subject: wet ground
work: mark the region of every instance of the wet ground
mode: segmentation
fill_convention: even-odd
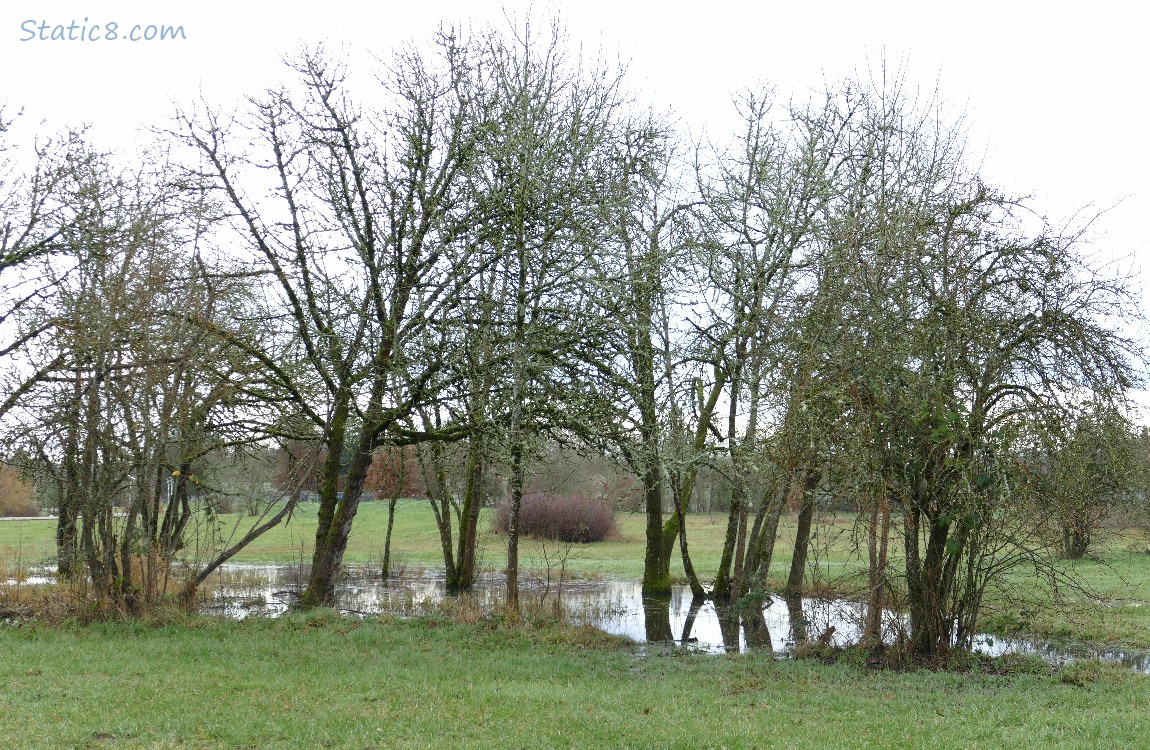
[[[840,647],[857,642],[861,636],[864,606],[847,600],[807,599],[789,606],[780,597],[743,605],[741,609],[695,600],[687,587],[676,587],[669,598],[645,599],[638,583],[621,581],[569,580],[563,582],[529,579],[520,583],[521,600],[548,606],[562,606],[570,619],[585,622],[641,643],[662,644],[714,653],[737,652],[752,648],[766,648],[784,654],[794,649],[796,633]],[[307,570],[292,566],[233,565],[224,567],[203,606],[204,611],[241,619],[250,615],[275,616],[284,612],[296,601],[306,579]],[[355,565],[348,569],[336,590],[339,609],[360,616],[391,612],[414,615],[432,608],[447,595],[443,574],[430,571],[408,571],[384,581],[377,568]],[[975,637],[975,651],[997,656],[1008,653],[1034,654],[1059,664],[1090,657],[1121,664],[1150,675],[1150,651],[982,635]],[[481,607],[493,607],[504,597],[505,578],[499,573],[482,575],[473,593]],[[884,612],[884,635],[892,640],[902,621],[896,613]]]

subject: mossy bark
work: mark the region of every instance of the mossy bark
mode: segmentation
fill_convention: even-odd
[[[812,480],[816,474],[807,470],[803,485],[803,489],[797,521],[796,537],[790,570],[784,591],[787,597],[802,596],[803,588],[815,508],[815,499],[812,491],[813,485],[817,484],[817,479]]]

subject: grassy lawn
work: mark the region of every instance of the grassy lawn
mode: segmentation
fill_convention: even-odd
[[[923,748],[1129,748],[1150,746],[1150,679],[1090,664],[1057,675],[1024,660],[1015,674],[870,671],[852,664],[773,660],[763,652],[723,657],[654,652],[644,655],[592,631],[557,627],[493,627],[486,623],[463,625],[430,619],[354,622],[320,610],[276,620],[222,621],[199,618],[175,625],[103,624],[86,627],[0,627],[0,748],[555,748]]]
[[[496,619],[434,617],[356,621],[322,609],[274,620],[231,621],[200,617],[77,626],[0,626],[0,748],[555,748],[988,748],[1105,748],[1150,746],[1150,678],[1088,661],[1058,671],[1030,658],[1004,659],[992,674],[983,669],[948,671],[873,671],[848,654],[837,663],[779,660],[762,651],[726,656],[702,655],[656,647],[647,650],[592,630],[538,622],[536,626],[496,625]],[[1083,562],[1076,569],[1103,597],[1102,605],[1073,618],[1049,613],[1031,624],[1040,631],[1133,645],[1150,645],[1150,558],[1132,537],[1109,544],[1100,561]],[[602,544],[564,546],[527,540],[522,551],[525,567],[566,555],[568,568],[584,576],[641,577],[643,517],[621,515],[619,538]],[[393,554],[408,567],[441,567],[437,535],[426,503],[400,503]],[[0,565],[8,569],[52,562],[53,521],[0,522]],[[307,506],[286,526],[273,530],[236,559],[245,562],[294,562],[308,555],[316,506]],[[820,530],[821,577],[840,581],[861,568],[845,532],[852,521],[847,516]],[[347,561],[373,564],[380,558],[387,506],[369,502],[360,510]],[[697,567],[709,577],[717,564],[726,518],[691,516],[689,537]],[[505,563],[504,538],[491,534],[484,520],[481,559],[488,568]],[[774,577],[785,576],[793,525],[781,531]]]
[[[55,564],[55,520],[48,520],[0,520],[0,574],[31,566]]]
[[[564,545],[527,539],[521,541],[520,556],[525,563],[543,564],[545,558],[566,555],[568,569],[584,574],[634,579],[642,578],[644,518],[641,514],[618,514],[620,534],[615,540],[594,544]],[[398,504],[392,545],[393,559],[408,566],[442,568],[443,562],[438,532],[430,506],[426,501],[406,500]],[[317,503],[302,504],[290,522],[271,530],[234,558],[234,562],[290,564],[303,558],[309,562],[315,534]],[[53,564],[55,552],[54,545],[55,522],[50,520],[0,522],[0,563],[13,568],[18,559],[25,565]],[[381,560],[387,521],[387,504],[382,502],[366,502],[360,506],[345,558],[348,563],[374,564]],[[717,568],[726,522],[725,514],[695,516],[690,517],[689,541],[696,567],[704,572]],[[482,567],[501,568],[506,566],[506,538],[490,531],[490,510],[485,508],[480,522],[479,555]],[[236,519],[224,516],[225,527]],[[682,572],[676,557],[676,571]]]
[[[641,513],[618,513],[619,535],[603,543],[566,545],[524,538],[520,544],[521,564],[543,565],[547,559],[565,557],[568,569],[582,575],[637,580],[642,577],[645,518]],[[393,561],[413,567],[442,568],[443,562],[439,537],[428,502],[406,499],[398,504],[392,543]],[[310,559],[316,524],[317,503],[304,503],[289,522],[267,532],[234,558],[234,562],[288,564]],[[25,566],[54,564],[55,520],[0,522],[0,565],[7,564],[11,570],[19,560]],[[347,563],[375,564],[381,561],[387,521],[387,504],[382,502],[366,502],[360,506],[345,557]],[[725,513],[688,515],[688,540],[695,568],[705,580],[713,577],[719,561],[727,522]],[[864,568],[846,541],[852,518],[845,515],[823,529],[825,552],[821,565],[831,576]],[[482,566],[499,569],[506,566],[506,537],[491,532],[490,509],[483,509],[480,522],[479,555]],[[794,518],[785,518],[780,527],[772,576],[785,578],[794,536]],[[671,574],[682,577],[681,559],[676,548]],[[236,520],[234,516],[223,516],[226,529]]]

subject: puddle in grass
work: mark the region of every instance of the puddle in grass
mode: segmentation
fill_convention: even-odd
[[[714,653],[738,652],[761,647],[786,655],[795,647],[792,614],[783,598],[776,598],[743,608],[741,613],[713,601],[695,602],[688,588],[677,585],[669,598],[644,600],[639,582],[604,580],[566,580],[561,587],[528,578],[520,584],[521,600],[552,604],[560,597],[569,618],[642,643]],[[307,580],[306,566],[224,565],[214,577],[201,611],[239,619],[252,615],[277,617],[295,603]],[[368,616],[387,612],[416,616],[447,596],[444,575],[433,571],[406,572],[384,580],[376,567],[349,566],[337,586],[337,605],[345,613]],[[974,639],[974,650],[989,655],[1030,654],[1059,665],[1090,658],[1121,665],[1150,676],[1150,651],[1039,639],[980,635]],[[842,647],[860,640],[865,609],[861,604],[839,599],[806,599],[802,601],[800,625],[812,641],[822,635],[827,643]],[[481,607],[492,607],[504,599],[505,576],[490,573],[480,576],[473,593]],[[36,568],[19,577],[0,581],[1,586],[54,584],[54,576],[45,568]],[[899,615],[888,612],[884,614],[884,630],[891,634],[899,625]]]
[[[713,601],[695,602],[687,587],[676,586],[669,598],[644,600],[638,582],[565,580],[560,593],[556,584],[527,579],[520,584],[520,600],[553,603],[559,595],[569,618],[642,643],[661,644],[712,653],[738,652],[761,647],[786,655],[795,647],[792,613],[783,599],[777,598],[744,608],[741,613]],[[235,618],[282,615],[296,600],[306,581],[306,567],[229,565],[222,568],[202,611]],[[389,612],[414,616],[447,597],[444,575],[432,571],[403,573],[384,580],[376,567],[351,566],[337,584],[337,604],[341,611],[364,616]],[[982,635],[975,637],[975,650],[993,656],[1013,653],[1037,655],[1056,665],[1091,658],[1120,664],[1150,675],[1150,651]],[[807,637],[842,647],[858,641],[862,634],[864,605],[843,600],[807,598],[793,614]],[[504,598],[505,578],[500,574],[481,575],[473,593],[481,607],[491,607]],[[898,614],[884,613],[884,631],[893,632],[899,624]]]
[[[1094,644],[1070,642],[1055,642],[1033,639],[985,635],[977,635],[974,640],[974,650],[992,656],[999,656],[1007,654],[1025,654],[1038,656],[1050,663],[1061,666],[1080,660],[1089,659],[1097,659],[1103,662],[1121,664],[1135,671],[1150,675],[1150,651],[1104,646]]]
[[[0,584],[8,586],[29,585],[29,586],[44,585],[50,585],[55,583],[55,576],[47,574],[32,574],[0,580]]]

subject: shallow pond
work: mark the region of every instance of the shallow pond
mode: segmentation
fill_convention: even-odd
[[[644,599],[638,582],[590,580],[547,581],[527,578],[520,585],[521,601],[554,606],[560,602],[569,618],[639,642],[684,647],[711,653],[737,652],[752,648],[765,648],[786,654],[794,648],[795,623],[811,639],[819,638],[834,645],[849,645],[861,637],[864,606],[844,600],[807,599],[793,612],[782,599],[773,599],[736,611],[713,601],[695,602],[688,588],[676,585],[670,598]],[[250,615],[275,616],[288,610],[306,581],[306,567],[231,565],[222,567],[202,610],[240,619]],[[341,611],[365,616],[387,612],[416,615],[447,597],[444,575],[430,571],[406,572],[384,581],[376,567],[351,566],[337,585],[337,603]],[[975,638],[975,651],[997,656],[1008,653],[1035,654],[1059,664],[1090,657],[1121,664],[1150,675],[1150,651],[981,635]],[[481,607],[493,606],[504,598],[505,577],[491,572],[480,577],[473,592]],[[883,625],[889,633],[898,628],[899,615],[886,612]]]

